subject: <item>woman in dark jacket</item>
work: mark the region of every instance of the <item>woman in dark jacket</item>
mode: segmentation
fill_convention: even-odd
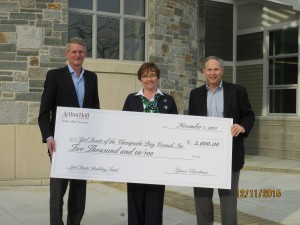
[[[123,111],[131,111],[151,113],[155,113],[178,114],[177,106],[172,96],[161,92],[158,87],[160,79],[160,72],[157,66],[153,63],[144,63],[139,69],[137,75],[143,87],[139,92],[129,94],[124,104]],[[128,183],[127,186],[128,208],[128,225],[162,225],[162,221],[163,209],[165,186],[163,185]]]

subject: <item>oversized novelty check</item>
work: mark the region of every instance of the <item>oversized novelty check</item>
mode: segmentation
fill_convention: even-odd
[[[134,112],[58,107],[57,111],[55,136],[56,144],[56,151],[53,157],[51,172],[51,177],[92,180],[157,184],[198,187],[231,188],[231,172],[232,138],[230,131],[233,119],[163,114],[157,114]]]

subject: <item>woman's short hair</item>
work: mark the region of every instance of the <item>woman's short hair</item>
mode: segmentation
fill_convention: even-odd
[[[151,72],[155,72],[157,76],[157,78],[160,78],[160,71],[156,65],[152,62],[145,62],[147,63],[143,63],[140,67],[137,73],[139,81],[140,79],[141,81],[141,77],[146,71],[147,73]]]

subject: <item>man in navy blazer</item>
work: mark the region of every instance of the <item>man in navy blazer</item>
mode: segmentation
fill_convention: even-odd
[[[68,65],[62,68],[52,70],[48,71],[44,85],[44,89],[41,100],[39,116],[38,121],[42,136],[43,142],[47,144],[48,152],[51,160],[54,150],[55,152],[55,142],[54,137],[56,110],[58,106],[67,107],[90,108],[99,109],[100,107],[98,92],[98,88],[97,75],[90,71],[83,69],[82,65],[86,55],[86,46],[84,41],[80,38],[71,38],[66,45],[65,55],[68,60]],[[69,183],[68,209],[67,224],[70,225],[79,225],[84,213],[86,197],[86,180],[81,180],[54,178],[50,178],[50,225],[63,225],[62,214],[63,216],[63,198]]]
[[[254,124],[255,116],[250,104],[247,93],[245,88],[239,85],[225,82],[221,79],[224,71],[223,60],[214,56],[210,56],[205,59],[204,63],[203,72],[208,83],[191,91],[189,102],[189,115],[216,117],[233,118],[233,124],[231,128],[231,133],[233,137],[232,150],[232,174],[231,189],[218,189],[221,207],[221,215],[222,225],[237,225],[237,193],[240,169],[243,169],[245,152],[244,147],[244,140],[250,132]],[[212,225],[214,221],[213,202],[212,203],[213,189],[211,188],[201,188],[195,187],[194,192],[197,220],[197,225]]]

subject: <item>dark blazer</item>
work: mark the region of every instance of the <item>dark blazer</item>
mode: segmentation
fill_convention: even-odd
[[[248,135],[252,128],[254,124],[255,116],[250,104],[248,97],[247,92],[245,88],[237,84],[227,83],[223,81],[224,101],[224,118],[233,118],[233,123],[236,123],[240,125],[245,129],[245,133],[233,138],[232,153],[232,167],[233,171],[238,171],[242,169],[244,164],[244,158],[245,154],[244,145],[244,140]],[[206,84],[191,91],[190,95],[189,104],[189,115],[207,116],[207,93]]]
[[[176,104],[172,96],[171,96],[167,94],[163,93],[164,95],[159,99],[158,104],[159,113],[172,114],[178,114],[178,112]],[[129,94],[125,102],[123,107],[123,111],[130,111],[143,112],[144,108],[143,109],[143,104],[139,96],[136,95],[136,93],[132,93],[130,94]]]
[[[146,224],[161,225],[163,216],[163,207],[165,187],[164,185],[138,184],[136,183],[127,183],[128,213],[128,224],[134,225],[141,224]],[[174,114],[178,113],[177,107],[173,98],[173,97],[164,93],[164,95],[160,97],[158,101],[158,105],[159,113]],[[143,112],[144,109],[142,101],[139,96],[137,96],[135,92],[131,94],[129,94],[124,104],[123,111],[130,111]]]
[[[54,132],[56,112],[57,106],[68,107],[80,107],[79,104],[76,92],[71,75],[69,71],[68,66],[62,68],[50,70],[48,71],[44,85],[44,91],[41,98],[40,110],[38,120],[39,125],[42,135],[43,142],[46,142],[46,139],[51,136],[54,137]],[[83,108],[92,108],[99,109],[100,107],[99,99],[98,94],[98,90],[97,75],[90,71],[84,70],[85,91],[83,104]]]

